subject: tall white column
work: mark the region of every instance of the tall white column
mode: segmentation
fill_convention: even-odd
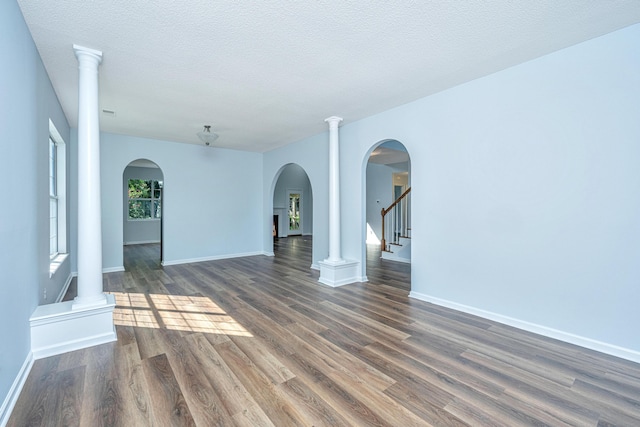
[[[75,45],[74,49],[79,65],[78,132],[78,274],[77,284],[78,293],[73,305],[74,309],[106,303],[106,297],[103,291],[102,260],[100,158],[98,84],[98,69],[102,59],[102,52]]]
[[[78,295],[75,300],[38,306],[30,318],[31,334],[31,351],[35,359],[51,356],[117,340],[113,316],[116,303],[114,295],[103,293],[102,276],[102,253],[101,230],[99,119],[98,108],[98,68],[102,59],[102,52],[74,45],[74,51],[79,63],[78,163]]]
[[[339,167],[339,124],[343,119],[339,117],[333,116],[324,120],[329,124],[329,256],[326,262],[335,263],[339,263],[343,262],[341,255],[341,234],[340,211],[340,190]]]
[[[329,125],[329,256],[326,260],[318,262],[320,269],[319,282],[335,287],[367,279],[358,273],[359,261],[342,259],[341,248],[341,212],[340,201],[339,126],[343,118],[332,116],[325,120]]]

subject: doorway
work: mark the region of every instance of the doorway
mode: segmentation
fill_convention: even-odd
[[[302,218],[303,220],[302,211],[302,194],[303,194],[301,190],[287,190],[288,198],[288,213],[287,211],[288,219],[288,235],[302,235]]]
[[[395,140],[386,140],[375,144],[364,161],[364,181],[365,233],[366,275],[370,282],[382,280],[397,287],[410,290],[411,284],[400,280],[394,281],[389,279],[396,273],[405,278],[410,276],[411,250],[411,198],[410,161],[409,155],[403,144]]]
[[[160,268],[163,258],[163,237],[164,179],[163,172],[156,163],[146,159],[138,159],[128,164],[123,173],[123,196],[124,200],[123,225],[123,264],[126,271],[134,265],[142,263],[151,268]]]
[[[273,235],[271,240],[274,256],[279,256],[278,248],[289,247],[303,247],[312,246],[313,223],[313,193],[310,180],[305,170],[299,165],[291,163],[283,166],[274,176],[272,190],[272,212],[270,212],[274,219],[274,224],[271,230]],[[301,251],[287,252],[288,256],[294,253],[308,259],[312,268],[320,268],[313,264],[313,249],[310,254],[306,249]]]

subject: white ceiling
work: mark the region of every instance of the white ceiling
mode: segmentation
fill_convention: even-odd
[[[401,165],[406,168],[408,167],[409,157],[407,150],[401,150],[394,147],[390,148],[383,145],[376,148],[371,154],[368,161],[372,163],[387,165],[392,166],[397,165]]]
[[[207,123],[220,135],[214,146],[263,152],[327,130],[324,118],[339,114],[348,123],[640,21],[640,0],[490,0],[442,1],[372,0],[261,1],[163,0],[18,0],[19,4],[70,124],[75,127],[77,118],[77,64],[71,45],[77,44],[103,51],[103,63],[100,70],[100,108],[115,111],[115,117],[101,114],[102,131],[197,144],[201,143],[195,135]]]

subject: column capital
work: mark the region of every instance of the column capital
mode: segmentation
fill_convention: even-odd
[[[83,58],[90,58],[95,60],[98,65],[102,62],[102,52],[94,49],[89,48],[74,44],[73,47],[76,57],[79,61]]]
[[[336,116],[332,116],[327,118],[323,121],[329,123],[330,127],[338,127],[341,121],[342,123],[343,119],[343,118]]]

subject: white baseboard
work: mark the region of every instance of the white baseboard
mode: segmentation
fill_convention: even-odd
[[[275,254],[272,250],[271,252],[267,251],[262,251],[262,255],[272,257],[276,256],[275,255]]]
[[[104,273],[121,272],[125,271],[125,268],[122,266],[117,266],[115,267],[103,268],[102,272]]]
[[[260,255],[266,254],[262,251],[257,251],[255,252],[251,252],[231,254],[217,255],[215,256],[187,259],[164,261],[162,263],[163,266],[177,265],[181,264],[194,263],[226,259],[244,257]]]
[[[481,317],[523,330],[576,345],[603,353],[629,360],[633,362],[640,363],[640,352],[581,336],[525,321],[513,318],[488,311],[423,294],[411,291],[409,296],[413,298]]]
[[[314,270],[318,270],[318,271],[320,270],[320,266],[316,263],[311,263],[313,264],[309,267]]]
[[[144,241],[139,241],[123,242],[123,245],[129,245],[148,244],[157,244],[162,242],[159,240],[146,240]]]
[[[381,258],[388,261],[399,262],[404,263],[411,264],[411,260],[409,259],[396,256],[394,257],[395,256],[382,255]]]
[[[117,335],[115,330],[110,331],[88,337],[68,341],[58,345],[53,345],[46,347],[42,347],[38,349],[33,353],[34,359],[40,359],[73,351],[94,346],[111,342],[117,341]]]
[[[22,366],[0,408],[0,426],[6,426],[12,411],[29,374],[34,362],[33,353],[29,352]]]
[[[77,274],[75,274],[75,276],[72,272],[67,279],[56,299],[54,303],[58,303],[62,301],[67,292],[73,277],[77,276]]]

